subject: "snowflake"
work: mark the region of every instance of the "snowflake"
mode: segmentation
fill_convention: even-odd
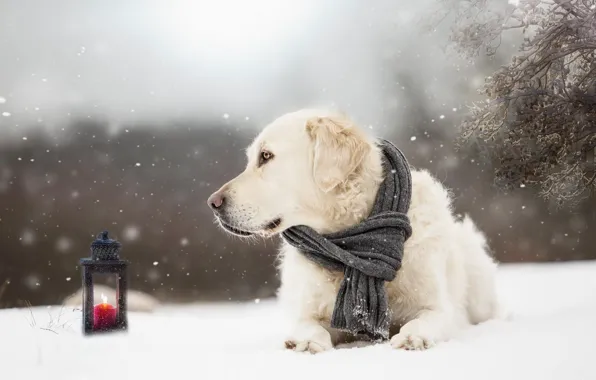
[[[416,140],[416,136],[412,136],[410,139],[411,141],[415,141]]]
[[[6,117],[10,117],[11,115],[12,114],[8,112],[4,112],[3,111],[2,116]]]
[[[154,268],[153,268],[147,272],[147,277],[150,281],[154,282],[158,280],[161,277],[159,271],[158,271]]]
[[[0,104],[2,104],[6,103],[7,99],[6,101],[6,98],[0,96]]]
[[[25,229],[21,235],[20,239],[24,245],[30,245],[34,243],[36,239],[35,236],[34,232],[29,229]]]
[[[23,281],[26,287],[33,290],[40,286],[40,280],[38,276],[34,274],[28,275],[30,276],[25,277]]]
[[[68,252],[71,249],[72,245],[72,240],[66,237],[61,237],[57,239],[55,246],[56,250],[60,252],[64,253]]]
[[[124,233],[124,238],[129,241],[133,241],[138,239],[140,235],[140,231],[138,227],[134,226],[127,226],[124,230],[123,235]]]

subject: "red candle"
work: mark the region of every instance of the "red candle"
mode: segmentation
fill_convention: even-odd
[[[116,325],[116,309],[111,305],[107,303],[107,298],[102,293],[102,303],[95,306],[94,309],[94,329],[108,329]]]

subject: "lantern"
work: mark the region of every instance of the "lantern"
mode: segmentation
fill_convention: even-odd
[[[91,258],[84,258],[80,260],[82,269],[83,291],[83,332],[87,335],[100,332],[123,331],[128,329],[127,314],[127,268],[128,262],[119,258],[121,246],[119,242],[108,237],[108,232],[104,230],[91,245]],[[117,276],[116,283],[117,305],[109,305],[107,300],[102,294],[103,302],[94,306],[94,274],[112,274]]]

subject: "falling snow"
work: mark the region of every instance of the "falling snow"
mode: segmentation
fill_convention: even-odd
[[[28,229],[27,229],[22,232],[20,239],[23,245],[33,245],[36,239],[35,234],[32,230]]]
[[[128,226],[124,229],[123,233],[124,239],[128,241],[134,241],[138,239],[140,235],[140,229],[136,226]]]
[[[23,279],[23,282],[26,287],[32,290],[36,290],[40,285],[40,279],[37,275],[33,274],[30,274]]]
[[[61,237],[57,239],[56,244],[56,250],[62,253],[66,253],[67,252],[71,249],[72,245],[72,240],[66,237]]]
[[[10,254],[25,263],[25,257],[39,257],[43,266],[50,265],[56,282],[70,281],[79,253],[89,249],[84,230],[106,227],[126,243],[147,239],[143,244],[125,244],[125,251],[139,266],[134,275],[154,291],[172,289],[184,293],[191,287],[201,295],[222,290],[201,288],[222,283],[215,281],[196,281],[195,276],[220,276],[226,284],[238,278],[241,284],[230,285],[229,296],[246,295],[258,305],[267,292],[273,293],[274,285],[266,285],[274,276],[274,267],[264,258],[274,249],[274,244],[248,244],[212,235],[221,232],[212,226],[211,214],[201,198],[220,185],[221,178],[232,176],[232,162],[242,155],[241,139],[254,132],[251,120],[261,122],[264,118],[262,111],[235,108],[233,103],[215,106],[215,119],[183,130],[183,138],[176,142],[176,133],[170,134],[170,125],[163,124],[165,132],[144,129],[139,125],[127,123],[125,128],[116,121],[109,125],[110,134],[101,132],[101,121],[88,133],[77,122],[58,124],[46,145],[41,144],[38,131],[29,129],[30,125],[41,130],[52,125],[52,102],[43,102],[43,92],[31,99],[23,99],[20,92],[6,87],[0,100],[0,124],[17,142],[0,157],[0,196],[9,196],[0,216],[0,226],[8,226],[1,242],[17,248]],[[412,86],[389,82],[395,91],[380,103],[371,98],[371,104],[391,105],[394,116],[362,104],[362,126],[386,135],[397,142],[408,139],[407,134],[422,134],[422,141],[410,136],[412,162],[427,168],[448,185],[460,185],[454,195],[462,208],[490,228],[496,252],[513,261],[519,252],[551,250],[541,254],[540,260],[567,257],[567,242],[582,240],[589,251],[588,234],[578,235],[592,227],[584,215],[562,215],[559,227],[557,218],[545,212],[533,186],[522,183],[510,197],[501,197],[485,185],[491,183],[490,171],[481,172],[481,162],[454,153],[452,140],[441,139],[442,128],[453,127],[450,122],[440,122],[431,127],[429,114],[441,120],[454,118],[453,125],[466,112],[464,95],[451,95],[453,85],[444,84],[450,99],[435,103],[435,93],[410,105],[405,100]],[[102,61],[95,43],[88,48],[76,44],[64,47],[69,59],[77,63],[67,75],[36,66],[37,73],[23,72],[42,92],[74,79],[83,90],[92,65]],[[18,280],[36,291],[41,287],[50,294],[52,282],[45,271],[25,279],[32,269],[23,263]],[[141,98],[118,103],[119,115],[106,114],[106,119],[123,114],[132,119],[146,114]],[[98,114],[109,109],[110,97],[98,96],[94,108]],[[473,87],[484,81],[484,76],[465,73],[468,83]],[[156,101],[164,91],[154,92],[145,87],[137,95],[151,95]],[[567,233],[555,234],[547,230],[559,228],[572,230],[566,240]],[[137,84],[130,73],[121,72],[122,79]],[[165,252],[146,252],[144,247],[167,248]],[[394,118],[405,123],[403,130],[390,122]],[[215,125],[214,137],[202,132]],[[75,110],[63,110],[64,114],[75,119]],[[459,104],[451,110],[462,114],[448,114],[449,104]],[[333,97],[334,85],[322,90]],[[425,58],[423,51],[415,51],[412,57]],[[553,234],[553,249],[542,247],[548,243]],[[267,114],[279,108],[267,104]],[[546,237],[535,235],[534,230],[544,231]],[[175,115],[184,116],[182,109],[175,108]],[[95,122],[93,114],[80,116]],[[429,74],[420,70],[419,79]],[[174,282],[181,277],[185,285]],[[399,54],[412,54],[404,49]],[[158,82],[147,85],[160,87]]]

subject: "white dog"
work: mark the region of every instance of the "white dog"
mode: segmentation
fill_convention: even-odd
[[[242,236],[260,235],[270,236],[294,225],[306,225],[321,233],[335,232],[356,224],[368,216],[383,178],[381,152],[369,137],[344,115],[330,111],[307,109],[283,115],[266,127],[247,150],[248,162],[245,171],[215,192],[208,201],[222,227],[229,232]],[[436,343],[450,339],[461,328],[497,317],[499,312],[495,286],[496,264],[488,254],[485,238],[468,217],[459,221],[453,216],[449,192],[425,170],[412,170],[412,199],[408,214],[414,232],[405,245],[403,261],[395,279],[385,285],[392,316],[390,344],[395,348],[424,349]],[[281,285],[278,298],[294,323],[294,328],[285,343],[286,347],[298,351],[320,352],[355,338],[346,333],[330,328],[329,323],[343,273],[331,272],[308,260],[296,248],[283,243],[280,254]]]

